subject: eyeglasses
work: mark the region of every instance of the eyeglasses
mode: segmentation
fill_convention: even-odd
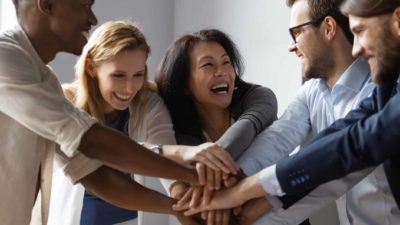
[[[313,25],[314,26],[318,25],[324,20],[326,16],[324,16],[320,18],[319,19],[310,21],[293,27],[289,28],[289,32],[291,36],[294,43],[297,43],[297,37],[300,35],[301,31],[299,28],[309,25]]]

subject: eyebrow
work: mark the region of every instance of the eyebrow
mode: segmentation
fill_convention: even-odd
[[[200,61],[206,59],[214,59],[214,57],[207,55],[206,56],[202,56],[199,60]],[[226,56],[228,57],[230,56],[226,53],[222,54],[220,57],[222,58]]]

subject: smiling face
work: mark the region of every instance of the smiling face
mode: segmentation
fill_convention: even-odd
[[[400,60],[400,40],[393,30],[397,28],[391,27],[394,18],[392,14],[386,14],[367,18],[363,17],[349,16],[350,22],[350,27],[354,35],[353,56],[366,58],[370,66],[373,81],[378,84],[381,84],[388,80],[391,81],[399,76],[400,69],[398,64]]]
[[[230,58],[222,46],[216,42],[197,42],[190,53],[190,69],[189,88],[188,92],[192,95],[194,101],[197,106],[216,107],[224,109],[230,105],[234,88],[235,74]]]
[[[51,6],[51,11],[52,17],[50,21],[50,26],[53,34],[54,34],[61,51],[62,51],[78,55],[82,52],[82,48],[86,43],[88,38],[89,32],[92,26],[97,24],[97,19],[94,14],[92,10],[92,5],[94,4],[94,0],[60,0],[52,2],[54,3]]]
[[[328,75],[328,70],[334,66],[334,61],[332,55],[330,54],[331,50],[331,46],[326,42],[323,36],[323,32],[320,32],[320,25],[309,24],[308,25],[299,27],[292,31],[297,41],[295,44],[292,39],[289,45],[289,51],[295,53],[300,58],[303,77],[308,79],[313,78],[323,78]],[[292,7],[291,12],[290,27],[294,27],[311,21],[309,14],[309,7],[307,1],[303,0],[296,1]]]
[[[122,110],[127,109],[135,96],[143,86],[145,76],[147,55],[145,51],[138,49],[133,50],[125,50],[116,55],[115,59],[101,64],[96,67],[95,72],[98,81],[99,89],[105,104],[104,113],[110,113],[116,110]]]

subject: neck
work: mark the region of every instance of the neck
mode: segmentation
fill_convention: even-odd
[[[51,40],[50,33],[43,24],[40,18],[36,17],[28,16],[24,17],[27,19],[20,19],[19,22],[21,26],[25,32],[33,47],[39,56],[46,65],[53,60],[58,52],[61,51],[57,47]]]
[[[328,75],[326,81],[329,88],[332,89],[333,87],[342,75],[355,60],[355,59],[352,55],[351,50],[352,52],[352,45],[346,41],[346,42],[341,44],[337,46],[333,46],[333,57],[335,64],[335,66],[327,73]]]
[[[230,125],[230,113],[228,109],[223,109],[215,107],[210,107],[200,106],[202,107],[197,107],[197,110],[199,114],[202,128],[207,134],[213,142],[219,139],[225,132],[229,127]]]

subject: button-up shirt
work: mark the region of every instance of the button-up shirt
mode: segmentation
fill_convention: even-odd
[[[313,79],[305,83],[300,89],[295,99],[289,106],[281,118],[259,135],[250,147],[240,159],[239,163],[247,174],[252,174],[274,163],[282,157],[289,154],[294,148],[330,125],[336,120],[342,118],[351,110],[357,107],[361,100],[370,95],[374,86],[370,79],[369,65],[363,60],[356,60],[342,75],[330,91],[324,79]],[[393,198],[388,191],[388,185],[382,167],[378,167],[370,174],[371,170],[366,170],[341,181],[332,182],[321,186],[287,210],[272,213],[261,220],[270,224],[298,224],[331,201],[338,198],[357,182],[367,175],[369,175],[337,201],[337,206],[341,225],[352,224],[400,224],[400,219],[396,205]],[[271,194],[282,195],[279,183],[275,175],[275,165],[261,172],[260,180],[265,190]]]
[[[101,166],[100,162],[86,158],[77,150],[82,136],[96,121],[87,114],[75,108],[63,96],[59,82],[53,71],[45,65],[33,47],[24,31],[19,25],[11,30],[2,32],[0,36],[0,122],[1,126],[0,133],[0,181],[1,185],[0,198],[0,219],[2,225],[20,225],[29,224],[32,208],[34,204],[39,174],[43,183],[49,176],[43,176],[44,169],[53,167],[45,164],[54,162],[48,156],[55,152],[58,146],[56,157],[63,166],[66,174],[75,182]],[[45,190],[51,190],[48,186]],[[42,193],[48,196],[49,193]]]

